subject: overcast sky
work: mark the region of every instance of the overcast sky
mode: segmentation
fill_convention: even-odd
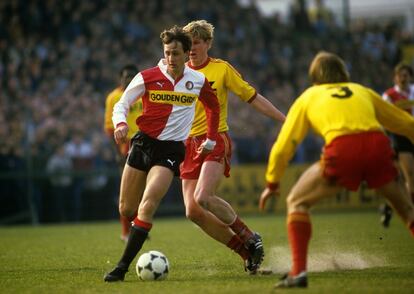
[[[411,10],[411,13],[414,13],[414,0],[349,0],[351,13],[354,17],[362,15],[371,16],[376,14],[376,12],[391,14],[405,12]],[[283,15],[287,13],[289,6],[294,0],[254,0],[259,6],[262,12],[266,14],[270,14],[275,11],[277,11]],[[325,0],[325,5],[336,11],[341,11],[344,0]],[[313,0],[307,0],[308,7],[313,7]],[[240,3],[248,3],[253,0],[239,0]]]
[[[381,16],[393,16],[400,15],[408,20],[409,29],[414,30],[413,24],[414,22],[414,0],[349,0],[351,18],[361,18],[359,17],[377,18]],[[270,15],[277,12],[285,19],[289,10],[289,6],[295,0],[253,0],[253,1],[257,3],[261,12],[266,15]],[[336,14],[341,15],[343,11],[343,4],[345,0],[325,0],[325,5],[333,10]],[[314,2],[313,0],[307,0],[308,8],[312,7]],[[237,0],[242,4],[250,3],[252,0]]]

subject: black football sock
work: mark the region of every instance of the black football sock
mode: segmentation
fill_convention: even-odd
[[[144,228],[140,227],[132,226],[131,229],[127,244],[124,251],[123,255],[118,263],[118,266],[124,269],[127,269],[142,247],[146,239],[148,234],[148,230]]]

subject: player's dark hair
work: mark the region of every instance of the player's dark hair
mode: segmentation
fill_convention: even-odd
[[[171,28],[163,31],[160,35],[161,41],[162,39],[163,44],[169,44],[172,42],[180,42],[182,45],[184,53],[190,51],[192,44],[191,36],[183,30],[183,28],[176,26],[175,26]]]
[[[411,77],[413,77],[414,75],[413,69],[408,65],[404,63],[399,63],[394,69],[394,74],[396,75],[402,71],[405,70],[408,72]]]
[[[343,60],[338,56],[332,53],[321,51],[316,55],[311,64],[309,70],[309,75],[310,79],[313,84],[340,83],[343,82],[349,82],[350,78],[349,73]]]
[[[128,71],[134,74],[135,76],[139,71],[139,70],[137,66],[133,64],[128,64],[124,66],[123,66],[120,71],[119,73],[120,77],[124,71]]]

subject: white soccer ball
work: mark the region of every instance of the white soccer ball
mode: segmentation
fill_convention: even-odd
[[[140,279],[145,281],[154,280],[162,280],[166,278],[168,274],[169,270],[169,263],[167,257],[161,252],[153,250],[142,254],[139,258],[136,264],[136,270],[137,274]]]

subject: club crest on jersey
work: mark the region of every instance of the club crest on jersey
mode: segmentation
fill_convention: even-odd
[[[149,101],[155,103],[159,103],[176,105],[183,106],[190,106],[195,102],[198,97],[196,94],[179,92],[169,91],[162,91],[152,90],[154,91],[149,91]]]
[[[186,89],[191,90],[194,88],[194,85],[192,81],[187,81],[185,84]]]

